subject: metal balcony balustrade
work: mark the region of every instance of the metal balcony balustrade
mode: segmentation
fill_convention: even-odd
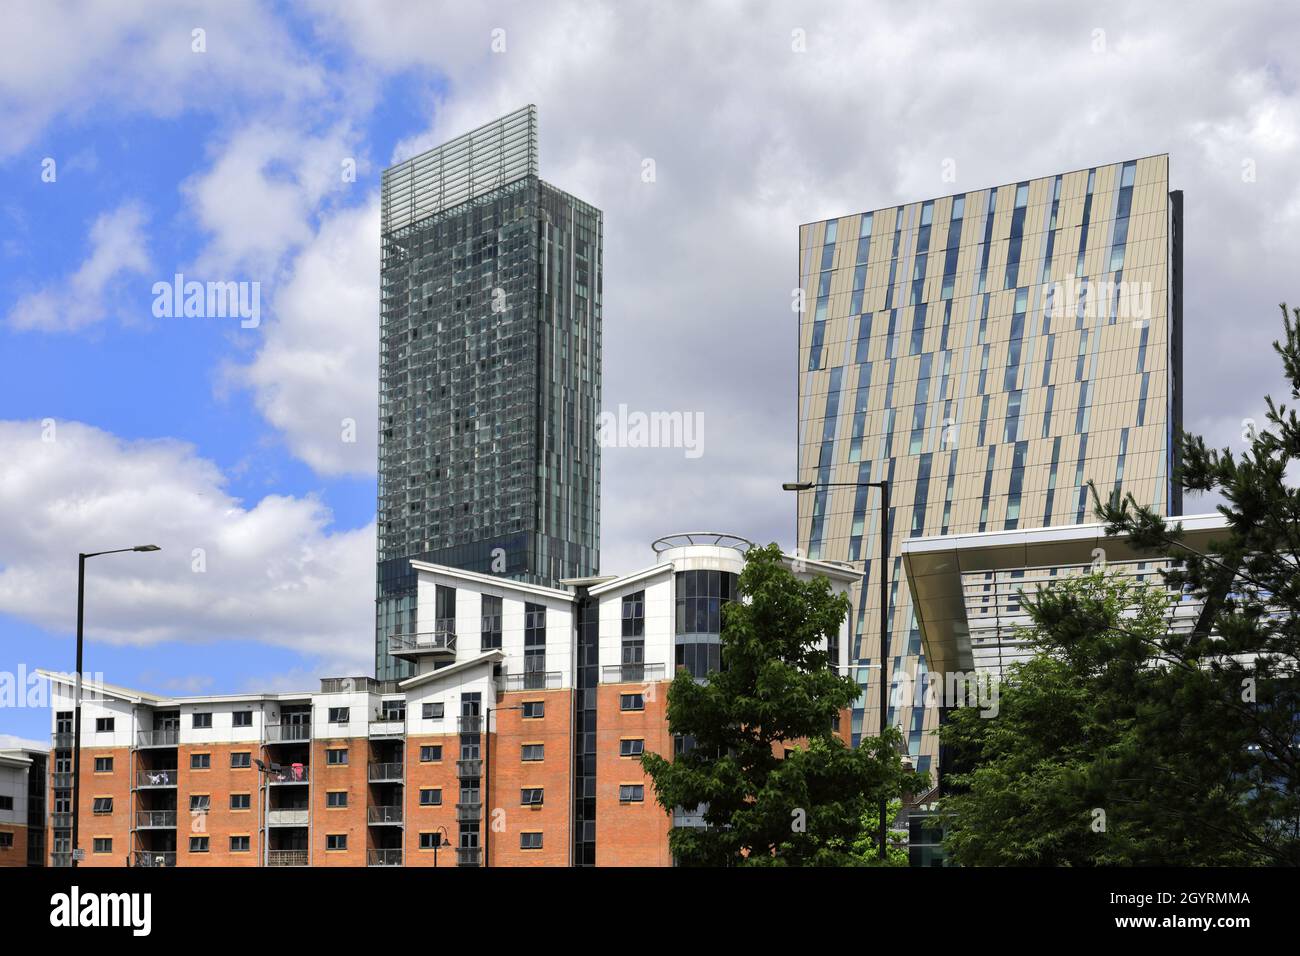
[[[482,758],[463,758],[456,761],[457,769],[457,776],[460,778],[468,778],[481,777],[483,774],[483,762]]]
[[[403,779],[404,771],[404,762],[371,762],[368,767],[368,782],[399,782]]]
[[[310,764],[294,764],[292,765],[283,765],[276,769],[267,770],[266,777],[268,784],[279,785],[305,784],[310,782]]]
[[[311,739],[311,729],[308,723],[295,723],[288,723],[266,724],[264,730],[264,738],[266,743],[277,743],[306,741]]]
[[[399,848],[367,849],[367,865],[372,867],[403,866],[403,851]]]
[[[177,810],[161,810],[159,811],[136,811],[135,827],[138,829],[175,828],[177,824]]]
[[[557,689],[561,686],[563,674],[559,671],[525,671],[518,673],[503,673],[495,681],[499,692],[527,690]]]
[[[635,683],[659,681],[666,679],[666,668],[664,664],[658,663],[629,663],[625,664],[604,665],[601,670],[601,683]]]
[[[73,748],[75,739],[73,732],[56,732],[51,735],[52,744],[51,745],[53,750],[69,750]]]
[[[176,768],[139,771],[135,778],[136,789],[169,787],[176,788],[178,777],[178,772]]]
[[[175,851],[134,851],[132,865],[136,867],[156,868],[161,867],[176,867],[177,855]]]
[[[179,729],[162,729],[161,730],[141,731],[137,732],[136,749],[160,747],[177,747],[179,742]]]
[[[475,800],[474,802],[458,802],[456,805],[456,818],[457,822],[477,822],[481,818],[483,804]]]
[[[310,810],[306,808],[292,807],[294,808],[283,808],[267,809],[267,826],[308,826],[310,819]]]
[[[482,851],[480,847],[456,847],[457,862],[458,866],[476,867],[481,865]]]
[[[456,650],[457,636],[455,632],[455,623],[453,619],[438,619],[433,630],[412,632],[402,631],[391,632],[387,640],[390,654],[445,654],[454,655]]]
[[[71,789],[73,786],[73,773],[69,772],[56,772],[51,774],[51,787],[56,790],[63,789]]]
[[[267,855],[267,865],[273,867],[303,867],[308,866],[309,860],[308,850],[303,849],[270,849]]]
[[[51,855],[51,867],[71,867],[72,856],[70,852],[53,852]]]
[[[400,824],[403,819],[403,807],[399,805],[381,805],[367,807],[367,819],[369,824]]]
[[[401,719],[377,718],[368,724],[368,736],[372,738],[383,737],[399,737],[404,735],[406,731],[405,720]]]
[[[458,731],[461,733],[468,733],[473,734],[482,733],[484,728],[484,719],[482,715],[463,715],[458,718]]]

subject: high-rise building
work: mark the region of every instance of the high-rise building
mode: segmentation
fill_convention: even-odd
[[[1181,498],[1172,477],[1181,418],[1181,193],[1168,191],[1168,155],[1158,155],[807,224],[799,232],[799,279],[806,306],[800,321],[798,408],[799,480],[818,484],[888,481],[891,505],[885,529],[879,528],[877,490],[866,487],[817,487],[798,496],[798,542],[811,559],[855,562],[861,573],[854,591],[854,673],[864,691],[853,714],[853,740],[878,733],[881,675],[878,588],[882,569],[890,578],[888,723],[900,729],[919,770],[936,769],[938,709],[896,693],[900,685],[921,686],[928,663],[902,568],[901,539],[1081,523],[1093,513],[1086,485],[1092,479],[1102,495],[1122,490],[1168,514],[1181,514]],[[891,568],[879,568],[880,533],[891,535]]]
[[[538,179],[537,110],[531,105],[385,170],[382,179],[381,351],[377,542],[376,671],[380,679],[409,676],[411,667],[388,654],[389,635],[413,632],[416,616],[414,558],[545,585],[598,571],[600,458],[596,436],[601,384],[602,212]]]

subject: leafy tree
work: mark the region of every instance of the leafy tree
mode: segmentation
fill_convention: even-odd
[[[837,633],[850,607],[845,595],[833,595],[824,576],[801,582],[785,566],[779,547],[751,548],[738,583],[740,599],[722,608],[721,670],[698,682],[682,669],[670,685],[667,709],[670,731],[692,743],[672,760],[649,752],[641,760],[652,779],[663,809],[704,807],[705,828],[676,827],[670,835],[670,849],[681,865],[853,865],[862,862],[854,844],[862,839],[864,817],[881,796],[898,797],[906,789],[921,790],[923,776],[905,770],[896,747],[900,738],[896,729],[853,750],[832,732],[832,720],[859,695],[855,681],[837,674],[821,644]]]

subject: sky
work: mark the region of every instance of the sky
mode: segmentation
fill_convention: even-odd
[[[312,688],[320,677],[372,672],[380,172],[386,166],[531,102],[539,107],[541,176],[605,211],[603,407],[702,415],[701,449],[608,448],[602,463],[602,571],[629,572],[651,563],[650,541],[674,531],[708,528],[793,546],[794,498],[779,487],[795,470],[797,226],[803,222],[1164,152],[1185,202],[1186,426],[1217,446],[1242,447],[1242,420],[1263,421],[1264,394],[1287,397],[1271,342],[1280,335],[1279,301],[1300,301],[1294,251],[1300,247],[1300,20],[1274,4],[955,2],[443,3],[89,2],[16,0],[0,36],[0,732],[41,739],[50,729],[40,693],[22,686],[34,668],[73,669],[77,553],[156,542],[162,552],[107,555],[88,562],[86,669],[113,683],[174,695]],[[155,286],[185,280],[241,283],[248,307],[243,315],[162,315]]]

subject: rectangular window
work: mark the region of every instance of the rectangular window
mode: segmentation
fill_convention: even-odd
[[[645,710],[644,697],[642,693],[620,694],[620,709],[623,711],[641,711]]]
[[[237,810],[247,810],[251,809],[251,795],[247,793],[231,793],[229,800],[229,806],[232,811]]]
[[[385,700],[381,702],[381,714],[380,719],[384,721],[400,721],[405,720],[406,712],[405,699],[400,700]]]
[[[544,744],[523,744],[521,748],[521,760],[531,762],[536,761],[540,761],[544,759]]]
[[[640,803],[644,802],[644,784],[626,784],[619,787],[619,799],[620,803]]]
[[[543,788],[521,788],[521,805],[526,806],[542,806],[544,801],[544,792]]]
[[[205,813],[209,811],[210,807],[210,795],[202,794],[191,794],[189,806],[192,813]]]
[[[545,706],[544,701],[526,701],[522,703],[522,719],[540,719],[544,717],[544,712]]]
[[[346,808],[348,805],[348,793],[344,791],[331,791],[326,793],[327,801],[327,808]]]
[[[113,757],[96,757],[94,764],[94,772],[99,773],[111,773],[113,770]]]
[[[620,757],[634,757],[641,756],[644,751],[644,739],[640,738],[625,738],[620,741]]]
[[[14,838],[13,832],[7,831],[0,831],[0,849],[12,849]]]
[[[481,622],[481,650],[500,649],[502,638],[502,600],[500,596],[482,595]]]
[[[96,797],[93,801],[93,807],[92,812],[96,815],[107,815],[112,813],[113,809],[113,798],[109,797]],[[7,808],[0,802],[0,809],[8,809],[12,810],[12,798],[4,798],[9,800],[9,805]]]
[[[442,745],[424,745],[420,747],[420,762],[437,762],[442,760]]]
[[[211,763],[211,757],[210,753],[192,753],[190,757],[190,769],[203,770],[210,769]]]
[[[196,729],[210,729],[212,726],[212,712],[196,712],[192,714],[192,727]]]
[[[430,807],[442,805],[442,792],[440,788],[421,788],[419,792],[419,798],[420,806]]]
[[[101,838],[93,838],[93,852],[96,854],[107,854],[112,852],[113,842],[111,838]]]
[[[541,831],[535,832],[522,832],[520,835],[520,848],[524,850],[539,850],[543,848],[543,835]]]
[[[115,718],[96,718],[96,732],[99,733],[113,732],[115,724]]]
[[[450,844],[445,843],[443,834],[439,831],[433,832],[420,832],[420,849],[427,850],[447,846]]]
[[[253,724],[253,713],[250,711],[237,711],[232,714],[233,724],[234,727],[251,727]]]
[[[235,853],[240,853],[249,852],[251,848],[251,841],[248,835],[230,836],[230,852]]]
[[[328,711],[328,721],[331,723],[338,723],[342,724],[349,723],[350,719],[350,707],[331,707]]]
[[[251,768],[251,752],[243,751],[245,752],[232,752],[230,755],[230,764],[231,768],[238,769]]]
[[[422,705],[422,715],[423,719],[443,719],[445,712],[445,706],[444,702],[429,702]]]
[[[525,608],[524,659],[524,689],[545,687],[546,625],[546,606],[526,602]]]
[[[327,834],[327,842],[326,847],[327,851],[345,851],[347,848],[347,834]]]
[[[209,837],[205,836],[191,836],[189,842],[189,851],[192,853],[209,853]]]
[[[330,748],[326,750],[326,764],[332,766],[336,766],[347,765],[349,761],[347,748]]]

